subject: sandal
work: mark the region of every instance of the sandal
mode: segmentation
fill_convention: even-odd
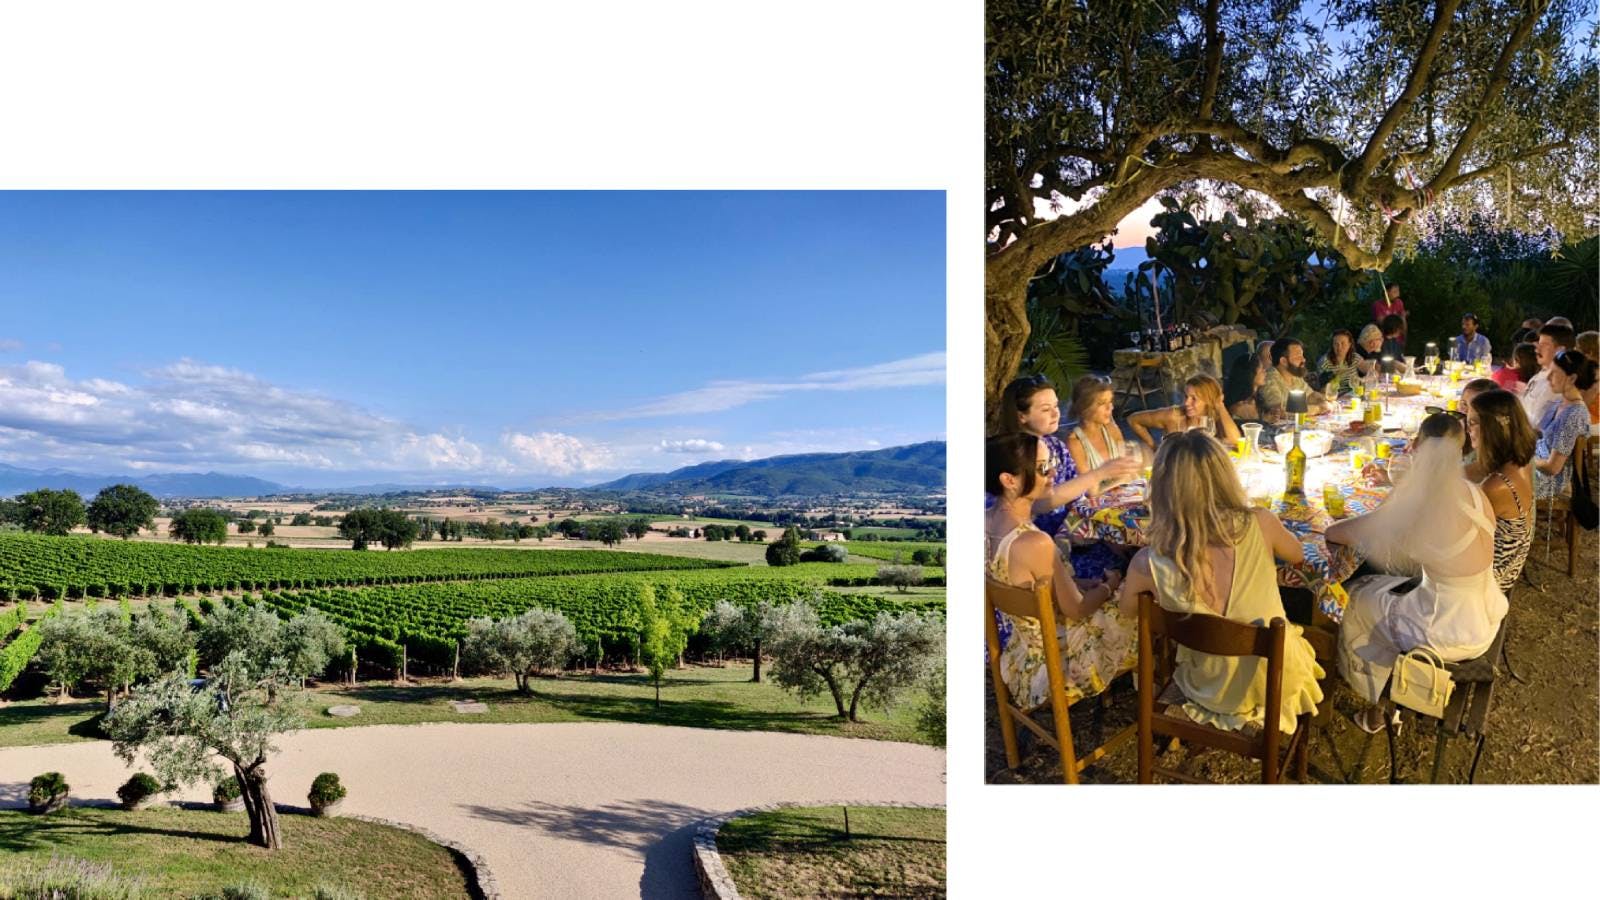
[[[1352,718],[1355,725],[1364,732],[1371,735],[1375,735],[1385,730],[1381,714],[1374,718],[1368,714],[1368,710],[1364,710]],[[1397,736],[1400,731],[1401,721],[1399,711],[1395,710],[1388,721]],[[1379,723],[1374,726],[1369,724],[1375,718]]]

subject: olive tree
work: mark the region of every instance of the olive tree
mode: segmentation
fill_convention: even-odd
[[[118,756],[131,766],[143,758],[163,783],[182,785],[214,781],[223,774],[215,761],[219,757],[227,763],[238,783],[250,823],[248,842],[270,850],[283,846],[278,817],[268,789],[267,758],[278,749],[273,742],[276,736],[303,724],[301,714],[290,705],[275,700],[292,683],[282,666],[255,667],[243,651],[234,651],[217,664],[205,684],[196,688],[185,674],[177,671],[137,689],[106,718],[105,725]]]
[[[100,607],[85,613],[50,616],[39,624],[41,639],[37,657],[41,669],[58,685],[63,699],[84,682],[99,683],[105,691],[107,713],[115,707],[117,692],[153,675],[170,671],[186,671],[192,642],[180,618],[154,609],[134,618],[113,607]]]
[[[219,609],[205,620],[198,635],[197,648],[201,663],[212,668],[232,654],[238,653],[257,671],[279,668],[283,677],[302,685],[305,679],[321,675],[333,660],[342,658],[347,651],[343,629],[319,611],[313,609],[295,616],[286,622],[268,608],[241,604]]]
[[[831,626],[823,626],[814,607],[797,603],[780,608],[770,642],[775,662],[774,677],[779,684],[805,698],[827,692],[834,701],[838,717],[857,722],[862,705],[886,707],[901,690],[920,681],[940,659],[944,643],[944,624],[938,619],[913,613],[893,614],[882,611],[872,620],[859,620]]]
[[[560,612],[534,608],[514,617],[500,620],[479,617],[468,620],[461,650],[462,664],[470,670],[512,675],[517,691],[531,693],[530,679],[543,671],[562,668],[579,650],[575,626]]]
[[[742,607],[725,600],[717,602],[701,621],[700,632],[706,635],[713,650],[720,653],[741,649],[750,650],[753,664],[752,682],[760,683],[762,674],[763,643],[775,627],[778,607],[764,600],[752,607]]]
[[[1331,0],[1173,0],[1112,3],[1095,0],[990,0],[986,5],[986,396],[992,425],[1000,393],[1017,371],[1029,339],[1027,286],[1052,259],[1105,238],[1130,213],[1157,195],[1214,183],[1265,201],[1307,224],[1335,254],[1357,269],[1384,269],[1437,211],[1492,210],[1509,225],[1592,233],[1597,183],[1593,101],[1598,84],[1589,0]]]

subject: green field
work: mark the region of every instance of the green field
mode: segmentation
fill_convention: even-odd
[[[892,538],[909,539],[917,537],[921,532],[917,529],[909,528],[870,526],[864,526],[851,529],[852,536],[856,537],[866,534],[875,535],[880,538]]]
[[[741,896],[750,898],[851,897],[943,898],[946,894],[946,810],[857,807],[848,808],[848,835],[844,807],[832,806],[773,810],[728,821],[717,834],[717,848]]]
[[[411,832],[352,819],[281,815],[284,848],[269,853],[243,842],[249,828],[245,814],[157,807],[136,811],[73,807],[44,817],[16,810],[0,810],[0,897],[25,896],[169,898],[219,894],[228,888],[253,883],[276,897],[308,897],[319,887],[345,890],[347,894],[375,900],[398,897],[454,900],[471,896],[466,875],[448,850]],[[73,859],[110,870],[109,886],[131,889],[122,894],[109,890],[54,894],[26,892],[29,872],[50,865],[53,856],[63,858],[57,865],[65,869]]]
[[[710,560],[619,551],[532,551],[492,548],[458,548],[396,553],[382,551],[255,549],[117,541],[92,537],[54,537],[5,533],[0,536],[0,602],[16,599],[195,593],[243,589],[248,590],[505,577],[521,577],[661,569],[705,568],[728,564]]]
[[[931,553],[946,547],[945,543],[935,542],[889,541],[848,541],[845,545],[850,555],[891,562],[898,556],[902,564],[911,564],[913,554],[919,550],[925,550]]]
[[[773,684],[765,673],[763,683],[752,683],[750,663],[730,661],[726,666],[698,665],[669,671],[663,679],[660,710],[654,706],[654,686],[645,673],[567,674],[533,680],[533,696],[519,694],[510,679],[468,679],[399,686],[380,682],[351,688],[325,687],[305,694],[306,728],[328,728],[449,721],[515,723],[618,721],[738,730],[761,730],[928,743],[915,727],[916,709],[926,697],[921,689],[908,690],[892,710],[868,709],[857,724],[837,719],[830,699],[824,696],[803,701]],[[98,741],[96,721],[103,709],[102,699],[57,703],[41,698],[0,706],[0,747]],[[463,716],[452,711],[449,700],[479,699],[490,706],[487,714]],[[328,706],[349,702],[361,707],[361,715],[346,720],[325,715]]]

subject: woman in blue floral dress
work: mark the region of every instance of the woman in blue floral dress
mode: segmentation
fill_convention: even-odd
[[[1582,353],[1574,350],[1564,350],[1556,355],[1549,374],[1550,387],[1559,399],[1549,406],[1539,425],[1540,434],[1533,459],[1535,498],[1545,499],[1566,494],[1571,469],[1567,464],[1579,437],[1587,433],[1590,425],[1588,411],[1582,393],[1596,383],[1596,361],[1586,359]]]

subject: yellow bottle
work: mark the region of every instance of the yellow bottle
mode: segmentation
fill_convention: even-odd
[[[1294,442],[1292,447],[1285,455],[1286,478],[1285,495],[1304,496],[1304,483],[1307,461],[1307,456],[1300,446],[1300,433],[1297,427],[1294,433]]]

